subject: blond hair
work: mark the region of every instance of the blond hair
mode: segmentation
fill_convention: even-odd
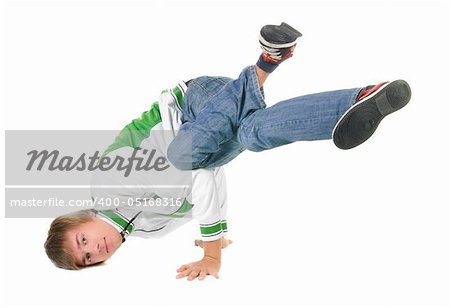
[[[75,259],[66,247],[67,238],[66,237],[67,232],[72,229],[81,224],[91,221],[94,212],[90,210],[85,210],[60,216],[53,220],[50,226],[47,239],[44,245],[47,254],[51,261],[58,267],[71,270],[80,270],[83,266],[77,265]]]

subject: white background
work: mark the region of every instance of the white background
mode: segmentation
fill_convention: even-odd
[[[259,54],[258,31],[263,24],[287,21],[303,33],[294,57],[279,68],[268,81],[265,87],[268,105],[291,97],[319,91],[355,87],[400,78],[409,81],[413,92],[409,106],[385,119],[369,142],[351,151],[338,150],[330,141],[302,142],[261,153],[245,152],[226,167],[229,190],[229,236],[236,242],[224,251],[221,278],[190,282],[175,279],[175,271],[181,264],[199,259],[203,252],[192,245],[199,232],[196,223],[192,222],[162,240],[131,238],[106,265],[76,272],[57,269],[47,259],[43,247],[50,219],[5,219],[1,214],[1,304],[9,306],[159,306],[224,306],[399,307],[450,307],[449,244],[449,134],[448,29],[449,5],[445,2],[417,1],[237,2],[66,1],[44,2],[5,1],[1,3],[1,95],[1,129],[120,129],[147,109],[163,89],[173,86],[180,80],[206,74],[236,77],[244,66],[255,63]]]

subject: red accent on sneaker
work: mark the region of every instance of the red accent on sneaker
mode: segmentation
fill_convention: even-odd
[[[295,45],[293,46],[292,46],[286,54],[286,55],[283,56],[281,60],[282,61],[283,61],[293,56],[293,55],[296,45]]]
[[[263,58],[265,62],[273,63],[275,64],[279,62],[278,60],[273,58],[265,51],[263,51],[262,56],[263,54]]]
[[[295,49],[296,45],[295,45],[291,47],[284,56],[283,55],[281,59],[275,59],[273,58],[265,51],[262,53],[264,61],[271,63],[277,64],[280,63],[293,56],[293,53]]]
[[[376,91],[385,84],[388,82],[383,82],[374,86],[369,86],[361,90],[356,99],[356,102],[360,101],[370,95]]]

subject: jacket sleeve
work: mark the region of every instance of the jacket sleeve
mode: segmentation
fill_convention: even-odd
[[[226,231],[226,224],[223,224],[223,207],[221,207],[221,201],[220,187],[217,187],[216,178],[216,169],[201,169],[193,170],[192,203],[194,204],[192,212],[193,218],[199,222],[202,240],[207,241],[213,241],[222,237]]]
[[[181,112],[177,106],[177,102],[172,93],[172,90],[164,90],[161,94],[158,100],[161,118],[162,130],[172,132],[173,136],[171,137],[174,138],[181,125]]]
[[[220,168],[215,168],[215,179],[217,192],[218,194],[220,210],[221,218],[221,227],[224,235],[228,232],[227,223],[227,207],[228,203],[227,194],[227,186],[224,168],[222,167],[218,167]]]

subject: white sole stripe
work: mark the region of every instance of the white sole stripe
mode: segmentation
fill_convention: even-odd
[[[276,44],[270,43],[265,40],[261,34],[259,39],[261,44],[262,44],[268,47],[276,49],[282,48],[286,48],[291,47],[295,45],[297,41],[297,38],[294,42],[283,44]]]
[[[373,96],[377,95],[380,91],[393,82],[393,81],[389,82],[388,82],[379,88],[379,89],[363,99],[361,101],[354,104],[341,116],[333,129],[332,134],[332,138],[334,137],[335,131],[337,127],[343,118],[353,109],[357,106],[372,98]]]

